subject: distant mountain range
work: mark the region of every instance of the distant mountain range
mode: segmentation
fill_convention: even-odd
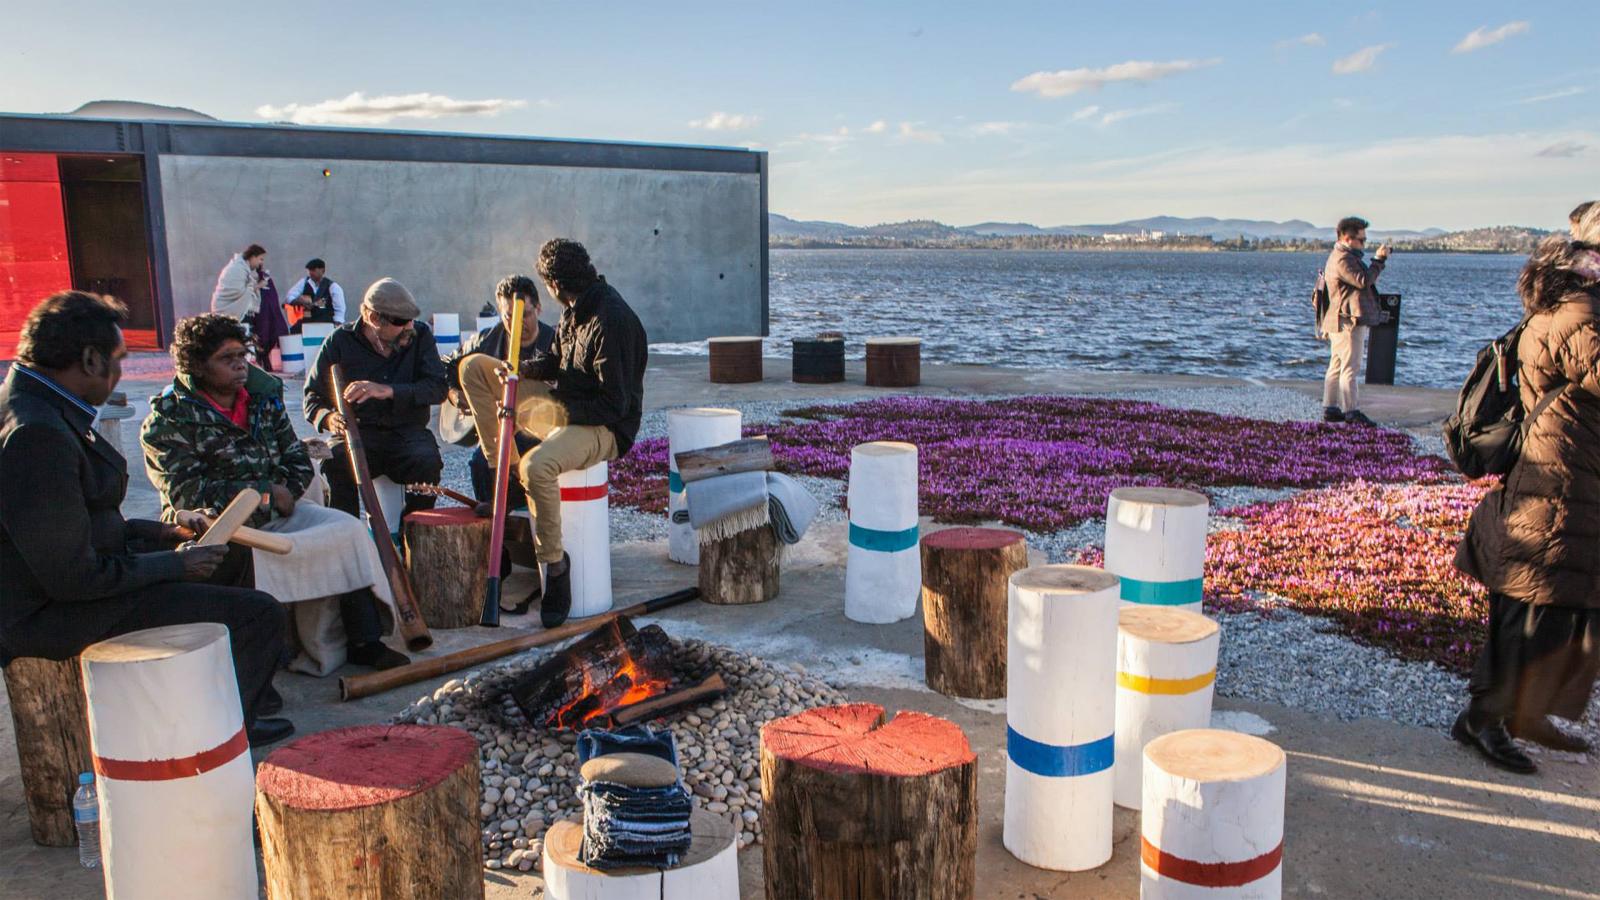
[[[1204,237],[1219,241],[1243,238],[1254,240],[1332,240],[1333,226],[1317,226],[1302,220],[1276,221],[1158,216],[1109,224],[1067,225],[1042,227],[1028,223],[985,222],[960,228],[927,219],[863,227],[823,221],[800,221],[769,212],[769,235],[774,240],[857,241],[877,239],[950,242],[968,238],[1047,236],[1056,235],[1096,236],[1160,232],[1168,236]],[[1369,236],[1376,241],[1418,241],[1442,237],[1450,232],[1443,229],[1433,228],[1422,230],[1371,230]]]

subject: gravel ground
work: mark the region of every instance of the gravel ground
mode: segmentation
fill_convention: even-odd
[[[481,777],[482,852],[486,869],[538,869],[544,833],[553,822],[580,814],[575,732],[531,726],[504,691],[511,680],[543,662],[548,653],[528,653],[449,682],[406,707],[391,720],[396,723],[445,724],[465,728],[478,739],[484,764]],[[731,687],[722,698],[675,717],[669,726],[677,743],[685,786],[697,796],[699,807],[733,821],[740,829],[740,848],[760,839],[759,729],[766,721],[814,707],[846,702],[845,694],[797,666],[775,664],[741,652],[695,640],[673,641],[682,658],[695,668],[712,666]]]

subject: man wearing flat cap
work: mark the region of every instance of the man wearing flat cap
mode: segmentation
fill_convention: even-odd
[[[354,409],[372,478],[384,476],[399,484],[438,483],[444,464],[429,425],[431,407],[444,401],[449,383],[431,330],[418,319],[420,311],[410,292],[396,280],[384,277],[367,288],[356,320],[340,326],[323,343],[304,386],[304,416],[319,430],[333,434],[334,457],[322,467],[330,488],[330,505],[353,515],[359,514],[358,490],[343,441],[347,430],[332,393],[331,366],[341,364],[346,382],[345,399]],[[408,494],[406,510],[432,507],[434,498]]]

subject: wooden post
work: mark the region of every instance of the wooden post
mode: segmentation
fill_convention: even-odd
[[[28,811],[33,840],[43,846],[68,847],[77,844],[71,802],[79,773],[92,770],[85,701],[78,658],[56,661],[34,658],[17,658],[4,667],[3,675],[12,715],[24,797]]]
[[[716,815],[696,809],[691,818],[692,846],[675,869],[636,868],[602,872],[588,867],[578,861],[583,829],[579,820],[563,820],[552,825],[544,838],[541,870],[549,900],[735,900],[739,897],[736,831],[730,823]]]
[[[890,387],[912,387],[920,384],[920,361],[921,339],[914,337],[876,337],[867,339],[865,343],[865,382],[867,386]]]
[[[483,898],[484,891],[480,857],[478,746],[471,734],[456,728],[409,725],[370,725],[333,730],[301,738],[273,752],[258,769],[256,804],[268,900],[334,896],[354,900],[432,900],[436,898]]]
[[[714,383],[743,383],[758,382],[763,379],[762,357],[763,341],[762,337],[713,337],[708,340],[709,364],[709,380]]]
[[[404,541],[407,565],[423,619],[436,628],[459,628],[477,624],[481,614],[481,590],[487,575],[487,558],[492,520],[476,516],[472,510],[460,507],[416,511],[404,517]]]
[[[766,897],[771,898],[919,898],[953,900],[975,896],[977,816],[975,756],[959,727],[946,720],[916,712],[904,711],[886,723],[883,708],[874,704],[850,704],[816,709],[768,723],[761,731],[762,824]]]
[[[983,699],[1005,697],[1009,576],[1028,567],[1025,536],[1016,531],[987,528],[952,528],[932,533],[922,539],[922,597],[925,625],[925,676],[929,687],[948,696]]]
[[[734,605],[760,603],[773,599],[779,594],[780,576],[777,538],[769,524],[701,545],[699,568],[699,586],[703,601],[717,605]]]

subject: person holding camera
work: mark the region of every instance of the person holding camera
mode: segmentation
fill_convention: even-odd
[[[1391,252],[1387,244],[1378,248],[1370,265],[1363,260],[1367,239],[1368,221],[1354,216],[1341,219],[1337,226],[1337,241],[1325,265],[1324,278],[1329,295],[1329,305],[1320,326],[1330,344],[1330,357],[1324,384],[1324,420],[1328,422],[1347,422],[1363,425],[1375,424],[1359,408],[1359,386],[1365,374],[1367,345],[1371,327],[1383,317],[1375,284]]]

